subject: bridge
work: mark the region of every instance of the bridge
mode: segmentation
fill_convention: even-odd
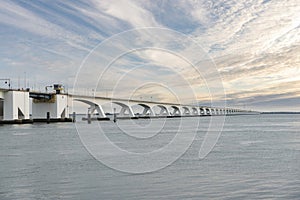
[[[245,110],[230,108],[222,108],[203,106],[192,105],[175,103],[165,102],[145,101],[141,100],[127,99],[113,98],[92,96],[82,95],[74,95],[70,94],[69,96],[75,101],[81,102],[86,104],[90,106],[89,109],[92,115],[95,111],[100,117],[105,118],[107,117],[101,105],[109,102],[120,106],[121,110],[118,114],[119,117],[143,118],[150,117],[177,117],[200,116],[206,116],[225,115],[248,114],[257,114],[256,112]],[[143,109],[142,113],[136,114],[133,109],[133,106],[139,106]],[[159,111],[157,114],[153,108],[157,108]]]
[[[187,117],[206,116],[229,115],[254,114],[258,114],[258,112],[233,108],[221,107],[214,107],[194,105],[183,104],[167,102],[160,102],[130,99],[112,98],[104,97],[62,93],[62,89],[58,85],[54,86],[55,92],[35,92],[27,90],[1,89],[0,87],[0,121],[29,120],[41,120],[46,118],[46,116],[51,119],[65,119],[69,118],[72,107],[72,102],[80,102],[85,104],[89,107],[87,112],[91,115],[95,115],[98,120],[107,120],[109,119],[103,108],[103,105],[109,103],[117,105],[121,107],[118,118],[130,118],[134,119],[139,118],[149,118],[166,117],[170,118],[175,117]],[[143,111],[140,113],[136,113],[133,108],[133,107],[139,106]]]

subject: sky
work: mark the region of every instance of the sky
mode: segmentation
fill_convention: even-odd
[[[196,0],[184,1],[169,0],[146,1],[115,0],[110,1],[90,0],[63,1],[53,0],[2,0],[0,6],[1,43],[0,48],[0,78],[10,78],[12,87],[17,88],[29,87],[33,90],[43,91],[45,86],[61,82],[69,92],[84,94],[169,102],[175,102],[204,105],[212,104],[219,105],[225,101],[228,106],[263,111],[300,111],[300,3],[296,0]],[[1,80],[0,87],[8,87]]]

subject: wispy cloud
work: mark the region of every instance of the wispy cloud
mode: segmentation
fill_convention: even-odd
[[[0,52],[0,76],[11,77],[17,82],[17,76],[23,76],[25,72],[39,84],[47,84],[53,82],[63,82],[72,85],[78,69],[84,59],[93,48],[102,43],[105,52],[95,52],[85,64],[85,68],[80,71],[82,80],[79,80],[82,88],[94,87],[101,73],[114,56],[140,46],[148,46],[153,48],[131,52],[114,63],[106,73],[105,82],[100,93],[107,93],[107,89],[122,77],[129,84],[122,84],[117,88],[119,96],[126,96],[127,92],[145,83],[157,82],[167,85],[179,94],[182,89],[182,83],[190,85],[200,102],[210,101],[210,92],[216,93],[217,98],[223,98],[221,87],[214,87],[212,83],[221,76],[229,104],[241,102],[260,108],[271,105],[272,109],[276,108],[276,102],[281,108],[288,109],[282,102],[288,101],[292,111],[296,106],[299,95],[300,69],[299,51],[300,41],[300,6],[296,0],[271,1],[255,0],[244,0],[238,1],[232,0],[170,1],[166,0],[156,1],[111,1],[107,2],[94,0],[82,1],[2,1],[0,8],[1,43]],[[140,88],[138,94],[146,93],[162,100],[173,100],[162,88],[154,85]],[[165,31],[157,32],[142,30],[138,30],[133,34],[129,34],[121,41],[114,35],[132,29],[144,27],[158,27]],[[192,58],[191,64],[197,63],[199,71],[195,71],[183,58]],[[166,34],[166,28],[174,30],[174,34]],[[211,69],[215,61],[217,71]],[[199,45],[200,51],[195,51],[195,45]],[[110,37],[114,37],[108,43],[104,42]],[[211,83],[211,88],[207,88],[206,82]],[[182,37],[175,35],[176,30]]]

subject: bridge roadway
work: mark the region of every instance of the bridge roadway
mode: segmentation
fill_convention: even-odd
[[[165,102],[160,102],[140,100],[128,99],[114,98],[94,96],[80,95],[72,94],[68,94],[69,98],[70,98],[74,101],[82,102],[90,106],[89,109],[89,113],[93,115],[96,111],[101,118],[106,119],[107,117],[103,110],[102,105],[106,103],[112,103],[121,106],[121,110],[117,117],[122,118],[144,118],[167,117],[184,117],[201,116],[224,115],[230,115],[253,114],[258,114],[257,112],[232,108],[223,108],[204,106],[200,106],[184,104]],[[134,113],[133,106],[138,105],[143,108],[143,112],[138,115]],[[159,109],[159,113],[155,112],[155,106],[157,111]]]

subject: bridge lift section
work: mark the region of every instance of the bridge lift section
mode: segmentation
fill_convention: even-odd
[[[32,117],[35,119],[44,119],[48,112],[50,114],[50,118],[57,119],[61,119],[70,117],[69,116],[68,95],[61,92],[64,90],[63,85],[59,84],[55,84],[52,86],[55,91],[55,93],[43,93],[31,92],[29,97],[33,98],[32,109]],[[51,86],[47,86],[45,87],[49,87]]]

